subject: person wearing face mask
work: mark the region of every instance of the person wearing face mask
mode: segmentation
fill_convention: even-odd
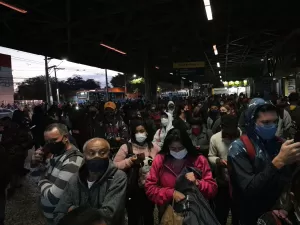
[[[173,128],[173,127],[171,119],[172,116],[168,113],[162,112],[161,115],[161,128],[157,130],[155,134],[153,139],[153,143],[157,144],[160,148],[163,146],[164,140],[169,130]]]
[[[179,129],[173,128],[168,133],[161,150],[154,160],[145,184],[146,194],[150,200],[159,206],[159,211],[160,217],[162,216],[166,207],[174,201],[179,202],[185,199],[185,195],[175,189],[176,178],[179,176],[186,167],[193,167],[196,169],[201,171],[202,176],[198,177],[192,172],[185,174],[186,179],[195,184],[204,197],[208,200],[212,199],[217,194],[217,185],[213,179],[210,167],[206,158],[199,153],[193,145],[188,135],[185,131],[180,131]]]
[[[175,105],[173,101],[169,101],[167,105],[167,112],[172,116],[171,119],[173,122],[175,107]]]
[[[105,139],[99,138],[94,138],[89,140],[85,143],[83,148],[84,156],[84,163],[80,169],[70,181],[65,190],[64,194],[60,200],[54,212],[55,220],[55,224],[58,224],[67,213],[79,207],[85,207],[98,210],[106,225],[112,225],[123,224],[124,220],[127,178],[125,173],[122,171],[117,169],[109,158],[110,152],[110,148],[109,144]]]
[[[207,157],[208,155],[209,146],[209,142],[210,138],[212,135],[211,131],[207,129],[200,118],[193,118],[190,122],[191,126],[190,139],[191,139],[193,144],[200,153]]]
[[[153,215],[154,205],[146,196],[144,188],[145,179],[149,171],[149,166],[145,167],[145,161],[153,160],[156,156],[160,149],[157,145],[152,143],[152,139],[148,135],[148,130],[146,125],[143,120],[138,119],[131,121],[131,138],[130,143],[122,145],[115,157],[114,160],[116,167],[122,170],[127,171],[134,167],[138,167],[138,176],[137,180],[130,181],[130,183],[134,182],[136,193],[127,193],[127,205],[126,205],[128,216],[128,224],[133,225],[138,225],[140,220],[143,220],[145,225],[153,225],[154,221]]]
[[[232,111],[230,106],[228,105],[222,105],[220,108],[220,116],[215,122],[213,125],[212,129],[212,133],[214,134],[220,131],[221,131],[221,117],[228,114],[231,114],[231,110]]]
[[[237,219],[236,210],[231,202],[229,187],[229,178],[227,164],[227,159],[229,148],[232,142],[242,134],[238,127],[238,120],[236,116],[227,114],[221,117],[221,126],[222,130],[211,137],[209,147],[209,152],[208,159],[211,165],[215,172],[215,176],[218,186],[218,193],[215,199],[215,205],[216,207],[215,212],[218,219],[221,225],[226,225],[229,212],[231,208],[232,220],[232,224],[235,225],[239,224]]]
[[[211,107],[209,109],[207,123],[207,128],[211,130],[212,130],[212,129],[214,125],[214,124],[219,117],[220,117],[219,108],[217,103],[212,103]]]
[[[106,102],[104,105],[104,118],[103,122],[104,123],[100,122],[104,136],[99,136],[97,137],[102,137],[106,139],[109,142],[111,149],[112,154],[114,154],[119,150],[120,146],[128,141],[129,136],[128,132],[128,128],[123,119],[121,116],[116,114],[116,104],[113,102]]]
[[[55,123],[57,124],[52,124],[47,127],[44,133],[45,144],[43,148],[36,150],[32,157],[31,166],[39,168],[43,174],[42,178],[39,182],[38,185],[41,195],[40,199],[41,201],[41,205],[44,215],[47,220],[47,224],[52,225],[54,220],[53,212],[64,192],[64,190],[70,179],[78,170],[83,161],[83,156],[77,148],[71,144],[68,138],[68,131],[66,125]]]
[[[291,181],[292,171],[293,164],[300,162],[300,142],[296,142],[289,140],[284,142],[276,137],[278,116],[276,107],[260,98],[256,98],[251,101],[245,114],[246,120],[246,135],[242,136],[230,145],[227,160],[232,190],[233,202],[238,207],[240,224],[245,225],[250,225],[255,224],[259,217],[265,213],[270,211],[278,200],[287,184]]]

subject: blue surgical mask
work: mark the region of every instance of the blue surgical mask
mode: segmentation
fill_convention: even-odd
[[[277,129],[277,125],[273,123],[274,124],[259,126],[260,125],[256,125],[255,129],[257,134],[258,135],[264,140],[269,140],[275,137],[275,136]]]

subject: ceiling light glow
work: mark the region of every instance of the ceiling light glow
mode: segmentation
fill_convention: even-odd
[[[208,21],[213,20],[212,11],[211,6],[210,5],[206,5],[205,8],[206,13],[207,17],[207,19],[210,20]]]
[[[216,45],[213,45],[214,54],[217,55],[218,55],[218,51]]]
[[[219,74],[221,74],[221,71],[219,71]]]
[[[217,67],[220,68],[220,64],[221,63],[217,62]]]
[[[112,47],[102,43],[100,45],[113,51],[117,52],[121,54],[125,55],[128,54],[124,52]]]
[[[187,79],[184,77],[182,77],[182,79]]]
[[[11,9],[24,14],[28,12],[25,10],[14,6],[2,1],[0,1],[0,5],[6,6],[7,7]]]

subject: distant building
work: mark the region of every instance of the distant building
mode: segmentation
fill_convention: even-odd
[[[14,103],[14,89],[12,72],[11,57],[10,55],[0,54],[0,102],[6,104],[10,103],[10,104]]]

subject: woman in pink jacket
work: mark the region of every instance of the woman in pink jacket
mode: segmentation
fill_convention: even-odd
[[[185,198],[184,194],[179,192],[174,189],[177,177],[186,166],[197,168],[202,172],[202,178],[198,180],[193,172],[186,174],[186,178],[191,182],[195,183],[205,198],[211,199],[217,194],[217,185],[214,179],[213,179],[211,170],[207,160],[204,156],[200,155],[193,145],[191,140],[186,132],[175,129],[171,129],[166,136],[162,149],[153,162],[150,170],[150,174],[147,177],[145,185],[146,193],[149,199],[153,201],[156,205],[162,206],[171,203],[173,199],[178,202]]]
[[[137,166],[139,171],[137,183],[138,187],[134,189],[133,193],[126,197],[130,198],[127,202],[126,206],[128,215],[128,224],[133,225],[138,225],[141,218],[144,222],[143,225],[153,225],[154,223],[153,212],[154,208],[154,204],[147,198],[144,187],[146,177],[150,170],[153,160],[159,151],[160,149],[157,145],[152,143],[152,137],[148,136],[148,130],[146,125],[143,120],[140,119],[131,121],[131,139],[130,143],[122,145],[119,150],[114,159],[114,162],[117,168],[122,170],[127,171],[132,167]],[[129,155],[128,147],[131,148],[133,155]]]

